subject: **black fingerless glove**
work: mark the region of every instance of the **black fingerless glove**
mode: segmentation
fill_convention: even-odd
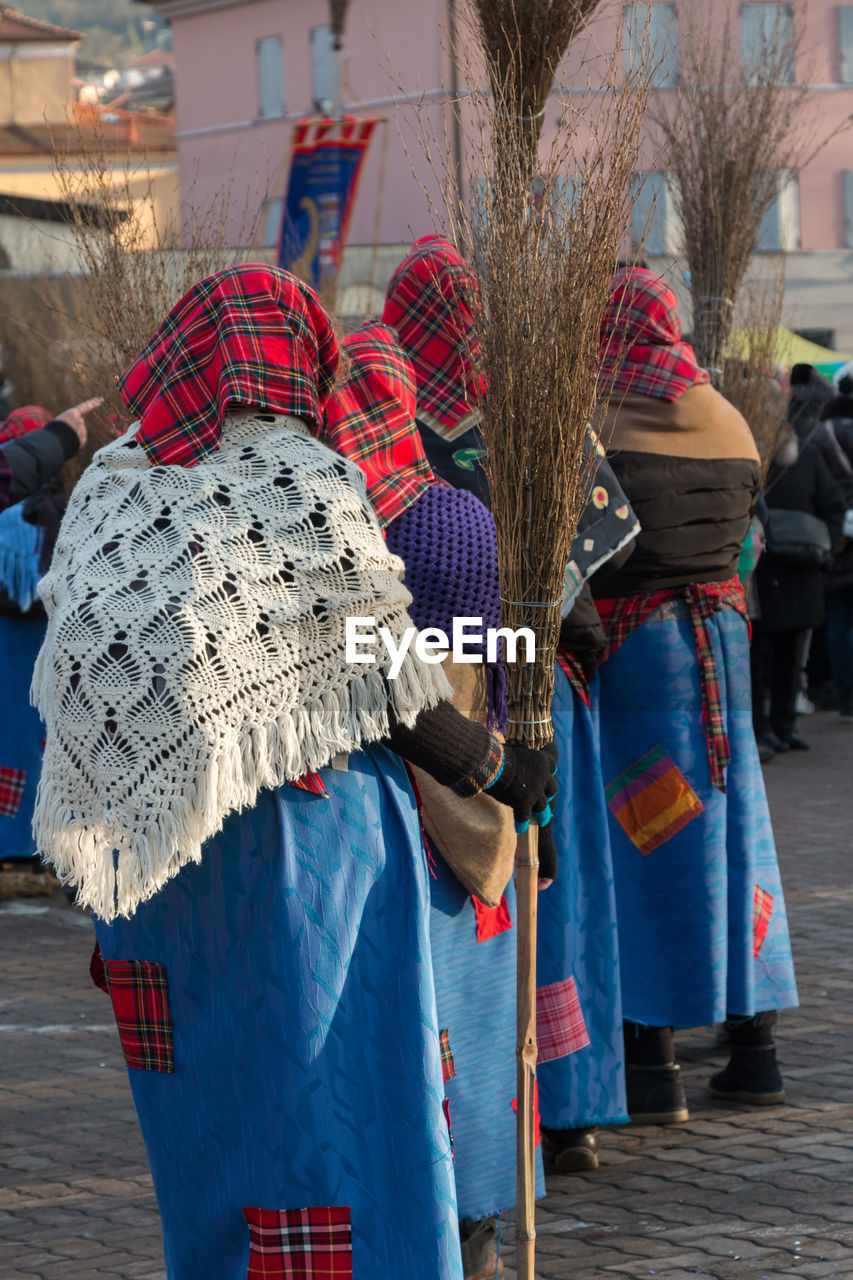
[[[557,755],[556,748],[553,744],[542,750],[535,750],[511,744],[505,744],[503,767],[496,781],[487,788],[489,795],[512,807],[516,821],[522,823],[531,819],[535,814],[545,809],[557,790],[555,771]]]
[[[558,870],[558,857],[554,837],[554,821],[539,829],[538,840],[538,857],[539,863],[538,878],[546,880],[556,880]]]

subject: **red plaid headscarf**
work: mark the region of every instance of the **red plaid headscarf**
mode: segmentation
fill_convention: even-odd
[[[477,281],[470,267],[449,242],[433,235],[418,240],[391,279],[381,320],[394,329],[413,364],[417,387],[418,419],[450,441],[474,426],[479,419],[478,398],[486,391],[486,380],[477,366],[481,349],[475,334],[471,303],[477,299]]]
[[[218,447],[227,408],[242,405],[301,417],[319,425],[337,370],[338,348],[331,322],[313,290],[288,272],[260,264],[246,264],[220,271],[195,285],[173,309],[134,364],[117,381],[125,405],[141,419],[136,437],[154,464],[193,465]]]
[[[367,477],[368,496],[383,528],[414,503],[435,478],[428,463],[414,419],[416,399],[413,366],[396,341],[394,332],[382,323],[366,324],[341,343],[352,363],[346,381],[330,397],[320,438],[331,448],[357,464]]]
[[[43,407],[36,405],[26,405],[13,410],[0,425],[0,445],[25,435],[32,431],[40,429],[52,420],[52,415]]]
[[[601,379],[616,392],[632,393],[675,402],[690,386],[709,383],[709,373],[698,366],[693,348],[683,340],[675,294],[660,277],[645,269],[630,268],[617,271],[612,278],[610,299],[601,324]]]

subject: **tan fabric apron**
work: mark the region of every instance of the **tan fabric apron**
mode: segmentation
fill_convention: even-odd
[[[428,836],[464,887],[488,906],[497,906],[513,873],[516,845],[516,837],[512,810],[485,793],[463,799],[421,770],[413,767],[423,800],[423,822]],[[485,667],[481,664],[456,664],[449,658],[443,663],[445,673],[453,689],[453,704],[463,715],[482,724],[486,724]]]

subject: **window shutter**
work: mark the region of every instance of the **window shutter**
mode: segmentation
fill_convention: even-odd
[[[842,84],[853,84],[853,5],[838,5],[838,37],[839,59],[839,79]]]
[[[321,110],[329,110],[334,105],[338,90],[338,67],[331,26],[312,27],[310,34],[312,71],[312,95],[315,106]]]
[[[843,179],[845,246],[853,249],[853,171],[844,171]]]
[[[259,39],[256,46],[257,58],[259,116],[263,118],[278,118],[285,114],[283,51],[282,39],[279,35]]]

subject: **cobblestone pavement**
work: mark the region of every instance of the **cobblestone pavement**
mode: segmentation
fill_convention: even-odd
[[[779,1036],[788,1106],[735,1110],[707,1098],[703,1083],[726,1056],[712,1050],[710,1029],[700,1029],[678,1040],[692,1117],[683,1127],[611,1129],[602,1139],[601,1166],[595,1175],[552,1179],[538,1210],[537,1274],[574,1280],[695,1280],[790,1280],[798,1278],[853,1280],[853,1004],[850,991],[853,966],[853,822],[853,730],[826,713],[801,722],[814,750],[774,760],[765,771],[782,861],[803,1009],[783,1015]],[[108,1001],[87,980],[91,933],[88,921],[58,894],[0,905],[0,1276],[5,1280],[132,1280],[165,1280],[156,1205]],[[375,1280],[434,1280],[406,1275]]]

